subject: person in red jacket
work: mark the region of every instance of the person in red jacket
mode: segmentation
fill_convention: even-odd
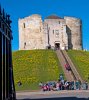
[[[71,69],[69,64],[67,62],[65,65],[66,70],[70,71]]]

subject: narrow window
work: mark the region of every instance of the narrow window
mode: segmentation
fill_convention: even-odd
[[[53,29],[53,33],[54,35],[54,31]]]
[[[24,50],[26,46],[26,42],[24,42]]]
[[[24,27],[25,29],[25,23],[23,23]]]
[[[58,37],[59,37],[59,30],[55,30],[55,36]]]
[[[59,23],[60,25],[60,20]]]

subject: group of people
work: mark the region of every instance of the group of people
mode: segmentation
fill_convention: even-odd
[[[40,82],[39,84],[40,88],[44,91],[52,91],[50,90],[54,91],[65,90],[82,90],[80,89],[87,90],[88,88],[88,83],[86,82],[80,83],[82,82],[78,80],[69,82],[70,81],[64,80],[62,75],[60,75],[60,77],[57,82],[50,82],[44,83]]]

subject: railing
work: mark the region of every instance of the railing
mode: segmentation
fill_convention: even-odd
[[[69,67],[70,65],[64,54],[62,50],[60,50],[64,58],[66,63],[69,64]],[[77,79],[75,75],[72,70],[73,69],[70,70],[72,75],[74,79],[74,80],[78,80]],[[70,68],[71,68],[71,67],[70,66]]]
[[[2,10],[0,5],[0,72],[1,70],[0,76],[0,80],[1,78],[0,83],[0,89],[1,87],[0,92],[0,94],[1,100],[16,100],[15,90],[14,81],[13,72],[12,57],[11,41],[13,37],[12,38],[12,33],[10,23],[11,23],[10,16],[10,15],[5,14],[4,9]]]
[[[82,80],[74,65],[68,55],[65,50],[63,51],[62,52],[63,56],[64,55],[66,61],[67,61],[71,68],[71,73],[73,76],[75,80],[80,80],[82,83]]]

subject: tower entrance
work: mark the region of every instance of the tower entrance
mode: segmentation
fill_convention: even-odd
[[[55,43],[55,49],[60,49],[60,43]]]

